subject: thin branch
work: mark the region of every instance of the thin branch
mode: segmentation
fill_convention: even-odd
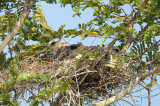
[[[132,23],[135,19],[136,21],[136,18],[137,14],[141,11],[139,10],[138,10],[133,17],[128,24]],[[145,0],[144,3],[142,0],[141,6],[140,4],[139,8],[143,8],[144,6],[149,0]]]
[[[105,55],[106,55],[115,43],[117,41],[116,37],[107,47],[105,50]]]
[[[133,13],[135,13],[135,10],[133,4],[134,6],[134,1],[132,1],[132,6],[129,4],[131,6],[132,10],[131,14],[128,16],[131,16],[133,19]]]
[[[128,101],[126,100],[125,100],[120,100],[127,103],[131,105],[132,106],[136,106],[132,104]]]
[[[141,96],[137,96],[133,95],[131,96],[138,98],[152,98],[157,96],[160,95],[160,93],[156,93],[158,94],[151,95],[150,97],[146,96],[142,96],[141,94]],[[145,95],[146,95],[146,94],[145,93]]]
[[[98,60],[95,64],[94,67],[98,64],[101,59],[102,61],[102,58],[106,56],[107,53],[108,55],[109,50],[110,50],[117,40],[115,37],[114,40],[111,42],[110,43],[105,50],[104,53]]]
[[[151,88],[148,88],[148,106],[151,106],[151,98],[150,94],[151,92]]]
[[[127,14],[126,13],[122,7],[118,7],[124,12],[125,16],[125,22],[127,22],[128,18]]]
[[[131,43],[138,39],[142,34],[142,31],[139,31],[139,32],[135,38],[128,38],[126,45],[124,47],[121,52],[123,53],[127,51],[126,50],[130,47]],[[144,27],[143,32],[147,30],[150,25],[151,24],[148,24]]]

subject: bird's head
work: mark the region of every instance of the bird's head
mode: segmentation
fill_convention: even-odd
[[[63,47],[63,43],[61,43],[59,38],[56,38],[52,40],[47,44],[47,49],[51,50],[56,52],[57,51],[61,48]]]
[[[116,53],[120,52],[120,49],[118,47],[114,46],[112,47],[112,51]]]
[[[110,50],[108,51],[111,53],[116,53],[120,52],[120,49],[116,46],[112,46]]]

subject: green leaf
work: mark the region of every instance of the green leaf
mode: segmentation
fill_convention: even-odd
[[[19,106],[20,104],[20,103],[15,101],[11,101],[11,106]]]
[[[157,79],[154,79],[152,82],[152,87],[156,85],[157,81]]]
[[[38,106],[39,102],[38,100],[33,100],[29,106]]]
[[[28,73],[20,73],[17,79],[17,81],[20,81],[30,79],[35,79],[39,77],[39,75],[34,73],[30,73],[26,72]]]
[[[98,59],[94,57],[90,57],[87,59],[92,60],[96,60]]]
[[[40,79],[46,82],[49,82],[51,77],[50,75],[41,74],[40,76],[39,74]]]
[[[56,90],[64,92],[71,86],[69,84],[73,82],[74,82],[74,81],[70,79],[71,80],[68,80],[64,82],[61,83],[61,86]]]
[[[76,57],[77,59],[81,59],[83,57],[82,54],[78,54]]]
[[[81,29],[81,24],[78,24],[78,28]]]
[[[116,66],[113,64],[106,64],[104,65],[110,67],[114,68]]]

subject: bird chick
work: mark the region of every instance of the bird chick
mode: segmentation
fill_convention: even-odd
[[[110,50],[109,49],[109,53],[114,53],[112,52],[116,53],[120,52],[120,49],[116,46],[112,46]]]
[[[52,51],[52,52],[54,56],[54,58],[57,58],[58,57],[60,53],[62,48],[63,48],[63,43],[61,43],[59,38],[56,38],[52,40],[47,44],[47,49]]]
[[[55,51],[55,52],[59,50],[59,49],[63,47],[63,44],[61,43],[59,38],[56,38],[52,40],[47,44],[47,49],[52,50],[50,51]]]

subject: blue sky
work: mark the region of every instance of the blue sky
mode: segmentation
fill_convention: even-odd
[[[48,4],[44,2],[40,2],[39,4],[41,4],[44,14],[46,18],[47,24],[53,28],[53,30],[57,31],[61,25],[64,25],[65,23],[65,28],[63,29],[69,29],[78,28],[78,24],[81,23],[81,24],[84,23],[89,22],[92,18],[93,20],[93,11],[90,7],[90,9],[85,9],[87,10],[83,11],[81,17],[75,16],[77,17],[72,17],[74,13],[72,10],[71,6],[70,5],[66,5],[65,9],[64,7],[60,7],[60,4]],[[81,42],[85,45],[89,45],[88,46],[92,44],[92,43],[95,39],[95,38],[92,37],[88,38],[84,39],[86,40],[81,41],[81,37],[79,37],[81,36],[77,37],[73,39],[69,42],[69,44],[78,43],[76,42]],[[96,41],[95,43],[94,41],[93,45],[97,45],[102,42],[103,39],[96,38]],[[65,38],[66,41],[68,41],[71,39],[69,38],[67,39]],[[109,40],[108,44],[110,42]],[[62,40],[63,42],[63,39]]]

